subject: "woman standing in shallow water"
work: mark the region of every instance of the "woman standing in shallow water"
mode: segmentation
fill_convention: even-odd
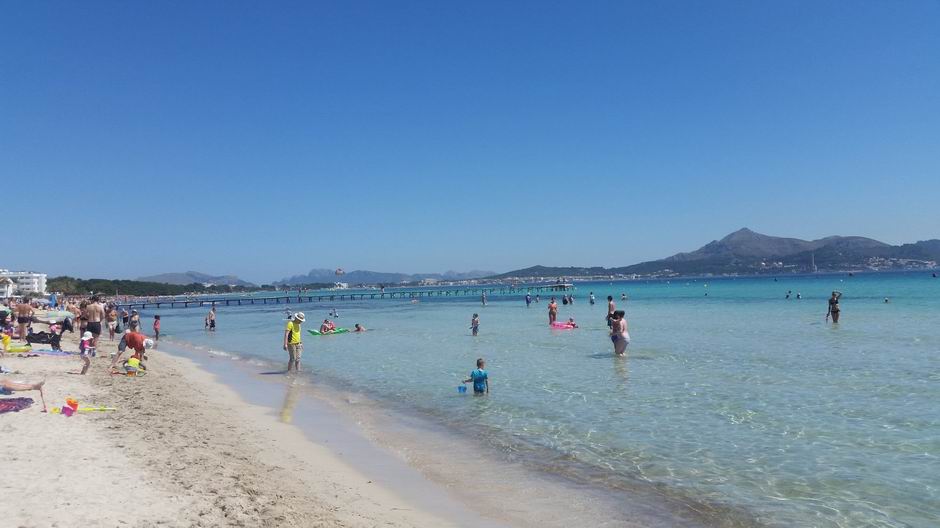
[[[833,323],[839,323],[840,311],[839,300],[841,297],[842,293],[838,291],[833,291],[831,296],[828,301],[828,309],[826,319],[828,320],[831,315]]]
[[[619,310],[612,313],[611,322],[610,337],[614,347],[614,353],[619,357],[623,357],[630,340],[627,323],[624,311]]]

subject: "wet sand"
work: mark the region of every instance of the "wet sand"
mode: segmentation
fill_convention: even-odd
[[[15,380],[46,380],[46,398],[49,408],[62,406],[67,397],[77,398],[81,405],[117,407],[113,412],[81,413],[71,417],[43,412],[38,393],[25,392],[1,398],[32,397],[36,402],[24,411],[0,414],[0,433],[6,442],[0,492],[0,517],[11,526],[342,526],[455,526],[456,515],[423,509],[394,491],[394,478],[386,472],[377,477],[350,464],[329,447],[310,441],[299,429],[278,419],[268,408],[245,403],[238,394],[190,361],[155,350],[149,352],[148,375],[138,378],[108,375],[108,353],[117,346],[105,336],[99,344],[98,355],[88,376],[80,376],[81,361],[76,356],[4,357],[0,363],[20,374],[3,374],[3,378]],[[63,349],[78,350],[74,335],[67,334]]]

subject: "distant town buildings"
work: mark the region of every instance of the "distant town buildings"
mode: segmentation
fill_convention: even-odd
[[[27,271],[11,271],[4,269],[0,269],[0,293],[5,293],[5,288],[9,288],[9,285],[4,285],[2,279],[8,279],[13,285],[13,291],[2,296],[8,297],[14,295],[23,295],[32,294],[45,295],[47,275],[42,273],[38,273]]]
[[[0,299],[12,297],[15,292],[15,283],[10,279],[6,277],[0,277]]]

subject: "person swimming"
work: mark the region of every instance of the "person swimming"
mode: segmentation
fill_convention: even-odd
[[[366,328],[362,326],[358,323],[356,323],[354,328],[354,332],[365,332],[366,330]]]

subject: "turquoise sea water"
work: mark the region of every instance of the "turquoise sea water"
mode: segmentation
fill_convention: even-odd
[[[928,273],[825,275],[804,277],[577,283],[574,306],[560,306],[559,321],[573,316],[582,327],[571,331],[547,328],[547,295],[527,309],[521,296],[492,296],[486,308],[474,299],[431,299],[417,304],[396,300],[297,305],[314,329],[335,305],[341,326],[366,325],[368,333],[305,338],[305,366],[315,371],[314,382],[364,393],[375,401],[447,428],[538,471],[617,494],[646,485],[664,495],[701,506],[715,524],[729,524],[721,516],[734,516],[736,523],[773,526],[938,526],[940,517],[940,281]],[[173,340],[190,343],[212,353],[286,363],[281,346],[285,305],[219,307],[219,330],[211,335],[203,330],[204,309],[162,310],[163,330]],[[614,358],[604,319],[608,293],[627,313],[632,340],[625,359]],[[493,392],[486,398],[458,394],[456,388],[473,368],[477,356],[486,358]],[[825,323],[826,299],[833,288],[844,292],[840,325]],[[480,313],[480,336],[470,336],[470,317]],[[595,307],[586,301],[590,290],[598,297]],[[804,299],[784,299],[788,289]]]

